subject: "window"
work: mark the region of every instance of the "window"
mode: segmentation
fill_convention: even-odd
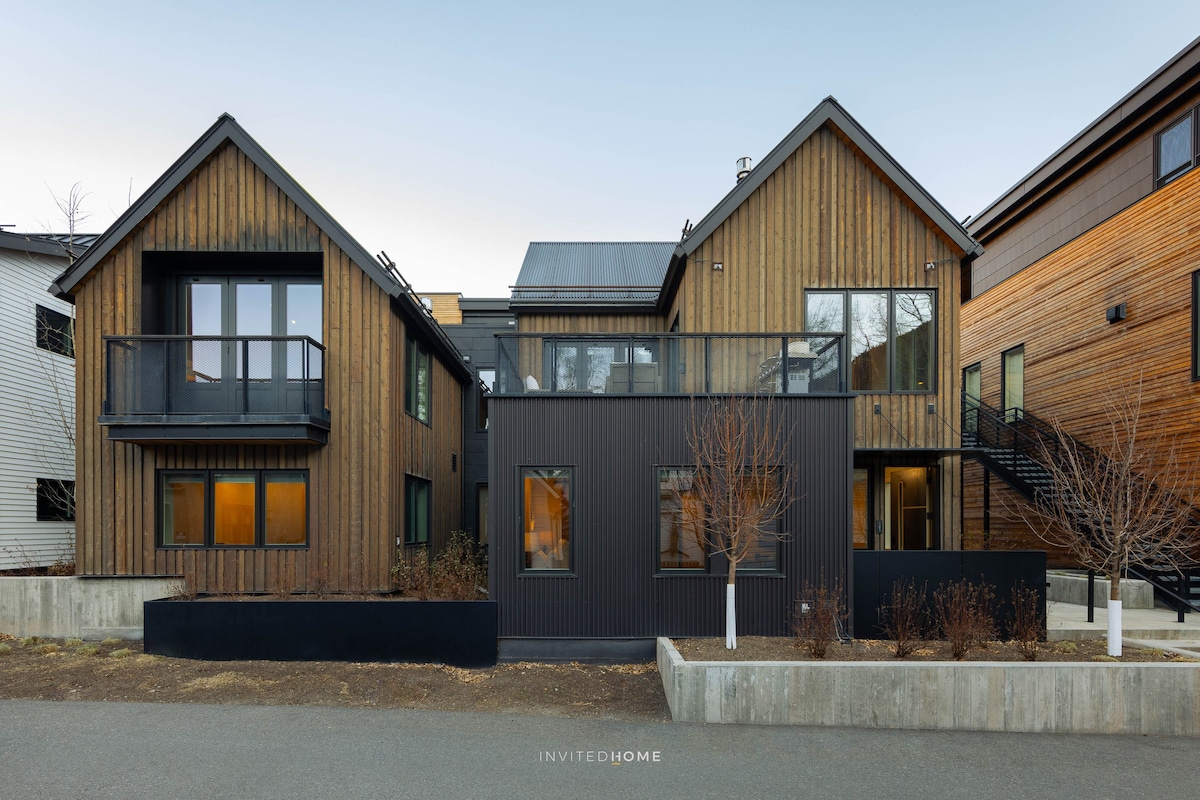
[[[926,393],[934,391],[934,373],[936,362],[934,327],[935,302],[933,292],[925,290],[864,290],[860,291],[814,291],[806,293],[805,330],[809,332],[837,332],[847,334],[850,354],[851,390],[861,392]]]
[[[570,532],[570,470],[563,468],[534,468],[523,470],[523,493],[524,569],[532,571],[553,570],[567,570],[571,569]]]
[[[37,347],[72,358],[74,357],[73,336],[73,321],[69,316],[37,304],[35,310],[35,331]]]
[[[488,484],[478,484],[476,492],[477,498],[477,541],[482,545],[486,546],[488,542],[489,492]]]
[[[430,537],[430,495],[431,483],[427,480],[406,474],[405,481],[405,501],[406,505],[404,542],[406,546],[428,545]]]
[[[659,487],[659,558],[658,567],[660,571],[705,571],[709,568],[708,549],[705,538],[704,519],[707,512],[700,498],[693,491],[692,484],[695,468],[661,468],[658,473]],[[778,541],[774,536],[760,538],[752,544],[743,560],[738,565],[738,571],[774,571],[778,569]],[[777,531],[777,519],[769,523],[773,533]]]
[[[1006,419],[1010,421],[1014,421],[1022,417],[1024,406],[1024,347],[1021,345],[1004,352],[1002,356],[1003,367],[1002,372],[1002,410]]]
[[[478,395],[478,412],[477,427],[482,431],[488,428],[488,398],[494,387],[496,372],[494,368],[478,369],[477,391]]]
[[[691,485],[694,469],[659,469],[659,570],[704,570],[708,567],[702,521],[704,510],[702,505],[692,492]]]
[[[1160,187],[1187,171],[1195,164],[1193,136],[1193,119],[1194,111],[1189,111],[1187,115],[1177,120],[1155,136],[1155,186]]]
[[[307,471],[245,470],[198,470],[194,471],[164,471],[159,473],[159,547],[294,547],[307,545]]]
[[[36,520],[41,521],[75,521],[75,481],[69,481],[39,477],[36,481]]]
[[[963,369],[964,421],[964,433],[972,434],[978,432],[979,403],[981,399],[981,365],[977,363]]]
[[[405,389],[405,411],[428,425],[430,418],[430,388],[432,365],[431,353],[419,341],[409,338],[407,342],[406,353],[407,359]]]
[[[1200,380],[1200,271],[1192,274],[1192,352],[1193,380]]]

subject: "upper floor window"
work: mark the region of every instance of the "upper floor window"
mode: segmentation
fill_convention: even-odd
[[[405,411],[428,425],[430,418],[430,411],[432,359],[430,351],[416,339],[408,338],[406,352],[407,359],[405,389]]]
[[[1155,171],[1156,187],[1162,186],[1192,168],[1196,162],[1195,153],[1196,149],[1193,132],[1195,126],[1193,118],[1196,110],[1192,110],[1156,135],[1155,142]]]
[[[937,364],[934,329],[935,307],[934,291],[926,290],[879,290],[806,291],[805,331],[847,333],[850,353],[851,390],[861,392],[934,392],[934,371]]]
[[[35,323],[36,343],[37,347],[72,358],[74,357],[73,334],[73,321],[69,316],[37,304],[35,310]]]

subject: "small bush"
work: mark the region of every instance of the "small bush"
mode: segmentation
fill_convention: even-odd
[[[912,654],[928,629],[928,616],[924,603],[927,585],[923,583],[919,590],[912,579],[906,583],[897,580],[893,585],[889,603],[880,608],[881,626],[886,635],[893,643],[893,655],[897,658],[904,658]]]
[[[328,576],[328,572],[324,566],[318,566],[310,571],[307,587],[307,593],[315,595],[318,599],[322,598],[331,591],[332,584]]]
[[[1038,593],[1033,589],[1026,586],[1023,581],[1012,587],[1012,614],[1010,628],[1011,639],[1026,661],[1037,661],[1038,644],[1042,636],[1041,618]]]
[[[0,655],[6,655],[12,652],[12,648],[9,644],[4,642],[0,642]]]
[[[194,601],[197,596],[197,591],[193,582],[185,577],[169,585],[168,590],[168,598],[176,600]]]
[[[32,647],[32,652],[40,654],[50,654],[57,653],[59,649],[59,645],[52,643],[43,643]]]
[[[112,651],[109,655],[110,658],[116,658],[118,659],[127,657],[133,654],[132,650],[128,648],[123,648]]]
[[[468,532],[454,532],[445,548],[431,560],[427,549],[423,547],[401,554],[391,572],[397,588],[402,594],[420,599],[469,600],[487,598],[487,563],[485,554]]]
[[[818,659],[825,658],[829,644],[844,637],[844,622],[848,615],[840,581],[835,581],[832,587],[827,586],[823,571],[820,583],[814,586],[805,581],[801,590],[801,597],[797,600],[792,620],[792,630],[800,645],[812,657]]]
[[[993,609],[994,594],[991,585],[974,584],[964,579],[950,584],[943,584],[934,592],[933,601],[934,615],[938,630],[949,643],[952,657],[957,660],[962,660],[970,648],[982,645],[996,636]]]
[[[65,640],[64,645],[66,647],[77,647],[82,644],[82,639],[78,638],[70,638]]]
[[[103,640],[101,643],[104,646],[115,646],[121,644],[122,640],[115,638],[111,637]]]
[[[20,639],[19,643],[21,647],[31,647],[37,645],[41,642],[41,638],[37,636],[31,636]]]
[[[76,647],[74,651],[76,655],[85,656],[90,656],[98,654],[100,650],[99,646],[95,644],[83,644]]]
[[[1069,641],[1064,641],[1058,643],[1055,647],[1056,651],[1066,654],[1072,654],[1078,652],[1078,646],[1075,642]]]
[[[1104,654],[1106,655],[1097,655],[1092,657],[1091,660],[1094,662],[1118,662],[1121,660],[1116,657]]]

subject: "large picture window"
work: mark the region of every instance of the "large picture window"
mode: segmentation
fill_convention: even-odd
[[[407,360],[405,387],[405,411],[428,425],[430,417],[432,358],[430,351],[418,341],[410,338],[407,342],[406,352]]]
[[[253,470],[198,470],[194,471],[164,471],[159,473],[159,547],[294,547],[307,545],[307,471]]]
[[[858,392],[927,393],[934,391],[934,373],[936,368],[935,315],[934,292],[926,290],[857,290],[853,291],[812,291],[806,293],[805,328],[807,332],[847,333],[850,352],[851,389]]]
[[[522,478],[523,494],[524,570],[571,570],[571,543],[570,470],[565,468],[530,468],[523,470]]]
[[[703,521],[706,511],[702,501],[694,492],[692,486],[695,468],[661,468],[658,472],[659,494],[659,551],[658,570],[665,572],[688,571],[707,571],[710,565]],[[738,570],[763,571],[774,571],[778,569],[778,540],[773,534],[755,540],[738,566]],[[777,521],[772,521],[772,534],[777,530]]]

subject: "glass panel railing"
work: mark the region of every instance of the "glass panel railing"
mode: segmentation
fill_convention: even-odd
[[[844,392],[843,335],[702,335],[668,334],[614,337],[610,334],[552,336],[515,334],[498,336],[495,394],[683,394],[706,393],[826,394]]]
[[[145,415],[164,416],[298,415],[326,418],[323,379],[324,347],[307,337],[233,337],[140,336],[105,338],[107,366],[105,414],[120,417]]]

